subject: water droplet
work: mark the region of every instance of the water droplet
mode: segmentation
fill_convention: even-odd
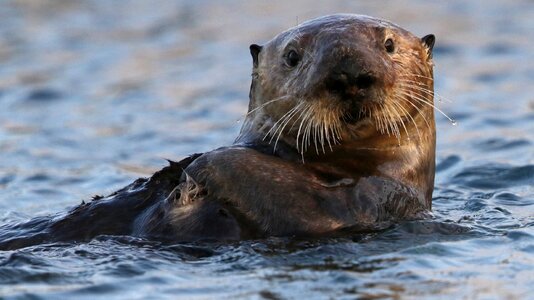
[[[236,122],[238,125],[241,121],[241,119],[237,119]]]

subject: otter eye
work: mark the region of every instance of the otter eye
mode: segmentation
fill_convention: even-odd
[[[286,64],[290,67],[294,67],[299,63],[300,59],[300,57],[296,51],[292,50],[291,50],[287,53],[286,58]]]
[[[390,38],[385,41],[384,46],[387,52],[389,53],[393,53],[395,49],[394,43],[392,39],[391,40]]]

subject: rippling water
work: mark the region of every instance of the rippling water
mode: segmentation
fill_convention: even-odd
[[[443,117],[437,116],[438,148],[433,220],[405,223],[384,232],[341,239],[304,240],[273,239],[225,245],[165,245],[128,237],[100,237],[87,244],[51,244],[0,253],[0,297],[42,298],[188,298],[234,297],[275,299],[280,298],[486,298],[527,299],[534,293],[534,6],[533,1],[330,1],[312,5],[305,1],[127,1],[2,1],[0,16],[0,225],[64,210],[95,194],[110,192],[165,165],[163,158],[178,159],[190,153],[209,150],[233,142],[246,109],[250,71],[249,43],[266,41],[278,32],[308,18],[335,12],[361,13],[389,19],[420,36],[436,33],[435,63],[436,88],[442,100],[436,104],[459,122],[455,127]]]

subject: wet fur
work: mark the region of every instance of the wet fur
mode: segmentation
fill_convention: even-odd
[[[350,15],[333,15],[309,21],[280,34],[265,45],[252,47],[253,69],[249,109],[242,129],[233,146],[193,155],[177,163],[173,162],[150,178],[137,180],[128,186],[106,197],[98,197],[89,203],[83,203],[67,213],[49,217],[39,217],[24,223],[0,227],[0,249],[14,249],[40,243],[63,241],[87,241],[98,235],[131,235],[174,242],[204,240],[226,241],[271,236],[321,236],[383,229],[400,220],[419,218],[431,209],[434,174],[435,138],[431,50],[434,39],[422,40],[392,23],[364,16]],[[353,101],[342,101],[328,90],[328,73],[339,65],[338,57],[349,57],[360,69],[377,79],[370,88],[358,90]],[[283,54],[290,46],[302,52],[302,62],[295,69],[289,69],[282,64]],[[399,51],[391,55],[384,54],[381,47],[383,40],[394,35]]]
[[[151,178],[139,178],[131,184],[105,197],[97,196],[90,202],[84,202],[68,212],[53,216],[37,217],[28,222],[0,226],[0,250],[7,250],[20,248],[41,243],[49,243],[61,241],[87,241],[99,235],[132,235],[163,240],[190,240],[197,237],[201,239],[217,239],[224,240],[228,237],[235,239],[238,235],[233,229],[237,228],[236,224],[228,214],[221,214],[222,206],[215,203],[204,203],[195,208],[195,213],[188,216],[183,213],[181,226],[175,228],[172,221],[168,219],[169,212],[177,214],[176,210],[170,210],[169,206],[174,204],[170,197],[180,199],[183,194],[183,201],[191,196],[191,191],[188,187],[183,185],[183,169],[200,155],[195,154],[179,162],[171,162],[168,166],[157,172]],[[182,203],[177,207],[186,205]]]

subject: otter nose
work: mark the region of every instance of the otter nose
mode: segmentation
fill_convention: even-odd
[[[376,81],[375,77],[370,73],[362,70],[349,61],[345,60],[342,60],[337,67],[333,68],[333,69],[326,79],[326,87],[331,92],[340,95],[345,99],[352,99],[371,87]]]

